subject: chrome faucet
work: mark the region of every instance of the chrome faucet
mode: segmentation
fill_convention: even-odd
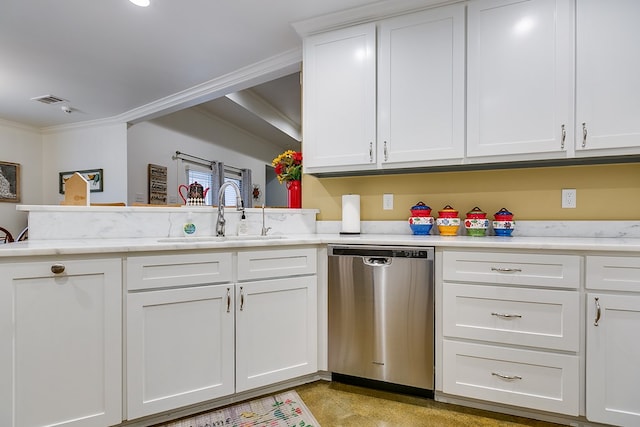
[[[270,227],[265,227],[265,206],[263,202],[262,207],[262,223],[261,236],[267,236],[268,231],[272,228]]]
[[[239,187],[234,183],[236,182],[228,181],[221,185],[218,195],[218,209],[216,225],[216,236],[225,236],[225,225],[226,221],[224,217],[224,196],[226,187],[231,186],[235,190],[236,196],[236,209],[239,211],[244,211],[244,207]]]

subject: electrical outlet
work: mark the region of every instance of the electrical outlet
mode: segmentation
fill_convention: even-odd
[[[577,194],[576,189],[562,189],[562,208],[576,208],[577,203],[576,198],[577,198]]]
[[[383,210],[393,210],[393,205],[394,201],[393,198],[393,194],[383,194]]]

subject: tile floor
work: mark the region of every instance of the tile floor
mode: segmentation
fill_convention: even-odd
[[[442,403],[430,399],[401,395],[333,382],[320,381],[294,388],[323,427],[445,427],[449,426],[462,427],[516,427],[520,426],[555,427],[559,425],[540,421]]]

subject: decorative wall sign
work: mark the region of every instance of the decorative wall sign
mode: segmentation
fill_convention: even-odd
[[[153,164],[148,164],[148,204],[167,205],[167,167]]]
[[[103,169],[93,169],[91,170],[85,170],[77,171],[79,173],[86,179],[89,184],[90,192],[103,192]],[[65,183],[76,171],[72,171],[68,172],[59,172],[59,193],[64,195],[65,191]]]
[[[20,165],[16,163],[4,162],[0,161],[0,202],[7,202],[20,203]]]

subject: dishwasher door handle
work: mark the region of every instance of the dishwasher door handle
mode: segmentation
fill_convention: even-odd
[[[365,265],[376,267],[379,266],[387,266],[392,264],[392,258],[388,257],[363,257],[363,261]]]

